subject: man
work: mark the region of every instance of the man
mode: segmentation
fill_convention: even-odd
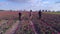
[[[21,13],[19,11],[19,20],[21,20]]]
[[[30,10],[30,15],[29,15],[31,18],[31,14],[32,10]]]
[[[40,9],[38,13],[39,15],[39,20],[41,17],[41,11]]]

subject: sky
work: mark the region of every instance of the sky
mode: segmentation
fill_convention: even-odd
[[[51,10],[60,11],[60,0],[0,0],[0,10],[41,10],[39,9],[44,10]]]

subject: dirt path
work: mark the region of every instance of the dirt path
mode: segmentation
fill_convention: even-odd
[[[5,34],[13,34],[17,28],[19,23],[19,21],[18,21],[14,24],[13,25],[13,26],[6,31]]]
[[[36,32],[35,29],[34,25],[32,21],[30,21],[30,25],[31,25],[33,30],[35,33],[36,34],[38,33]]]

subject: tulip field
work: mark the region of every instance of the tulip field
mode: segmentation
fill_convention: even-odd
[[[8,12],[10,11],[6,12],[0,12],[0,34],[60,34],[60,14],[56,13],[52,13],[48,12],[50,13],[46,12],[42,12],[41,14],[41,18],[39,20],[39,17],[38,12],[32,12],[30,17],[29,14],[30,16],[30,12],[24,11],[26,12],[20,12],[22,15],[21,16],[21,20],[19,20],[19,15],[18,14],[19,12],[15,11],[17,12],[12,11],[14,12]]]

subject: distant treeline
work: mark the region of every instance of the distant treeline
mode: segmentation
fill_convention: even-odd
[[[1,11],[6,11],[4,10],[0,10]]]
[[[41,12],[60,12],[60,11],[56,11],[52,10],[54,11],[48,10],[40,10]],[[26,10],[0,10],[1,11],[28,11]],[[33,11],[33,10],[32,9],[32,11]],[[38,11],[39,11],[39,10],[38,10]]]

